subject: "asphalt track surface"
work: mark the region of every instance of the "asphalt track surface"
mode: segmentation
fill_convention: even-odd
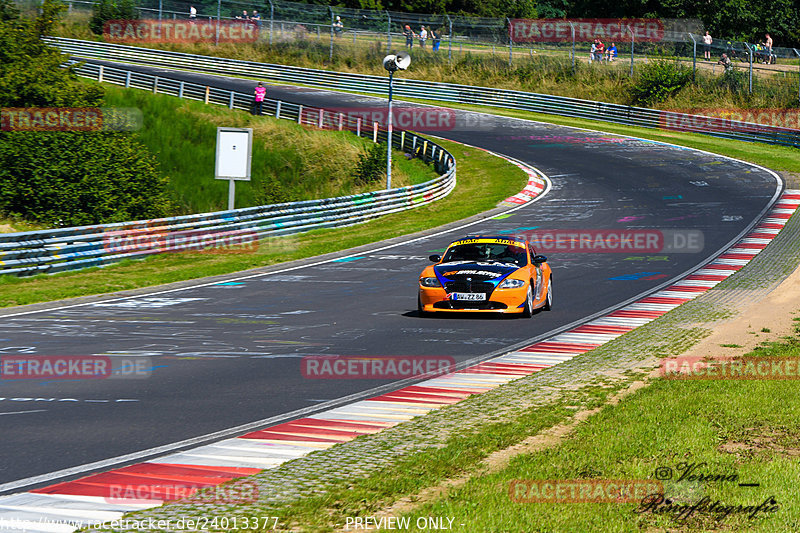
[[[150,378],[49,381],[0,379],[0,484],[132,453],[307,408],[389,383],[385,380],[304,379],[300,360],[308,355],[450,356],[458,361],[499,352],[647,292],[701,264],[736,237],[770,204],[780,186],[774,175],[758,167],[709,154],[648,141],[531,122],[457,111],[455,127],[438,135],[505,154],[535,166],[551,178],[554,187],[544,198],[497,219],[337,261],[252,277],[235,282],[0,318],[0,355],[109,355],[119,360],[142,359],[152,371]],[[518,233],[534,229],[641,229],[700,230],[704,237],[701,253],[547,253],[555,274],[555,310],[536,314],[532,319],[504,319],[492,316],[417,317],[416,310],[417,277],[431,255],[466,233]],[[383,106],[386,101],[308,89],[268,86],[268,97],[309,105],[341,108]],[[251,91],[254,82],[173,72],[176,77],[241,91]],[[22,484],[13,491],[36,487]]]

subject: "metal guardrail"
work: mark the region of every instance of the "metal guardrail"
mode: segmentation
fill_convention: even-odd
[[[511,90],[426,81],[402,77],[394,80],[394,97],[415,98],[503,108],[594,120],[648,128],[664,128],[744,141],[800,147],[800,130],[763,125],[750,122],[709,122],[709,117],[550,95]],[[107,43],[60,38],[46,38],[47,42],[57,46],[70,55],[82,58],[124,62],[238,77],[250,77],[277,83],[297,84],[326,89],[350,91],[384,96],[388,94],[388,85],[384,77],[262,63]]]
[[[393,146],[413,153],[427,162],[432,162],[443,175],[422,184],[349,196],[278,204],[225,211],[129,222],[0,234],[0,274],[23,276],[101,266],[127,259],[171,251],[203,249],[216,243],[223,245],[251,245],[262,239],[317,229],[354,225],[377,217],[430,203],[448,195],[456,184],[456,163],[451,154],[437,143],[416,135],[402,133],[393,135]],[[112,83],[249,111],[252,104],[252,95],[217,89],[167,78],[85,63],[77,70],[80,75]],[[347,119],[341,114],[285,102],[267,99],[262,110],[268,114],[312,126],[354,130],[358,135],[362,134],[361,119]],[[387,134],[375,125],[363,128],[376,142],[386,141]]]

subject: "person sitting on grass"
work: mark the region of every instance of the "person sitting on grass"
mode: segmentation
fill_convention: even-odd
[[[604,43],[600,40],[598,39],[596,47],[596,54],[595,59],[598,61],[602,61],[604,58],[605,52],[605,48]]]
[[[617,59],[617,49],[615,45],[616,44],[612,42],[610,47],[606,50],[606,60],[610,62],[613,61]]]
[[[726,53],[723,53],[720,60],[716,63],[723,65],[726,72],[732,67],[732,63],[731,60]]]

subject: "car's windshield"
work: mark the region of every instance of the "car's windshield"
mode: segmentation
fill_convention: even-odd
[[[462,261],[487,262],[498,262],[511,263],[522,266],[527,264],[527,256],[525,248],[501,243],[470,243],[453,246],[448,249],[442,262]]]

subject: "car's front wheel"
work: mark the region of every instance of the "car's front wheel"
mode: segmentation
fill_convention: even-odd
[[[533,316],[533,286],[531,282],[528,287],[527,294],[523,310],[522,317],[529,318]]]
[[[553,281],[551,277],[548,282],[548,288],[545,303],[543,307],[544,311],[548,311],[552,310],[553,300]]]

